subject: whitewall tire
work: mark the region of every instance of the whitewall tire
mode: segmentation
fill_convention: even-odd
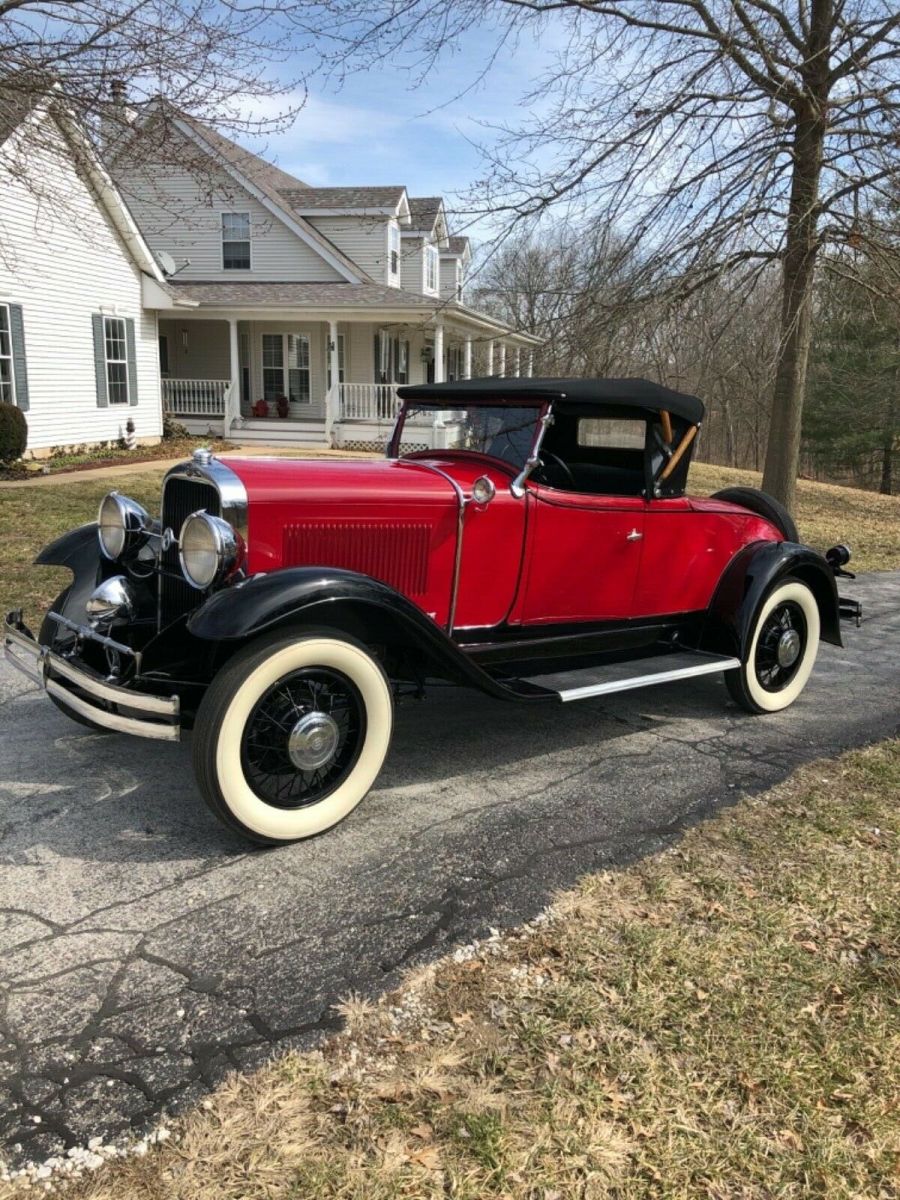
[[[810,588],[799,579],[788,577],[775,585],[765,599],[755,619],[747,653],[741,668],[726,673],[726,682],[733,699],[752,713],[769,713],[783,710],[795,701],[806,686],[816,660],[820,633],[820,616],[816,600]]]
[[[390,686],[382,668],[366,647],[336,630],[287,634],[283,631],[249,645],[224,667],[207,691],[198,710],[194,731],[193,762],[198,785],[209,807],[225,823],[253,841],[268,844],[294,841],[322,833],[346,817],[370,791],[386,757],[392,734],[393,707]]]

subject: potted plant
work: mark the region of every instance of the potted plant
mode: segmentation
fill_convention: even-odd
[[[253,406],[252,411],[254,417],[263,418],[267,417],[269,412],[269,407],[267,402],[264,398],[260,398]]]
[[[277,412],[279,417],[283,419],[288,417],[289,413],[289,402],[287,396],[283,395],[279,395],[276,399]]]

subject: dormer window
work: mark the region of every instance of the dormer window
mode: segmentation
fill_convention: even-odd
[[[437,247],[432,244],[425,245],[425,290],[432,292],[436,292],[438,288],[439,254]]]
[[[224,270],[249,270],[251,266],[251,225],[249,212],[227,212],[221,214],[222,228],[222,261]]]
[[[457,301],[462,301],[463,285],[463,266],[461,261],[457,259],[455,269],[455,294]]]
[[[391,276],[395,276],[399,274],[400,268],[400,257],[401,237],[399,227],[395,224],[391,223],[388,228],[389,272]]]

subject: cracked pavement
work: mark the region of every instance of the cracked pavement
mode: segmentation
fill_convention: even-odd
[[[900,730],[900,571],[844,582],[841,591],[864,601],[863,627],[844,626],[846,649],[822,646],[814,676],[799,702],[785,713],[760,719],[732,706],[719,676],[560,706],[522,708],[450,687],[398,709],[393,748],[377,787],[343,825],[312,841],[268,851],[249,849],[215,822],[193,789],[188,746],[96,735],[71,723],[10,666],[0,667],[0,1158],[37,1160],[98,1134],[108,1139],[196,1101],[230,1069],[256,1065],[277,1050],[308,1045],[338,1024],[332,1005],[351,990],[371,994],[396,984],[401,970],[497,927],[525,920],[580,874],[658,850],[687,824],[746,794],[768,788],[805,761],[893,734]]]

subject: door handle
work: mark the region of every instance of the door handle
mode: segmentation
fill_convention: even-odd
[[[636,529],[632,529],[626,536],[626,540],[630,542],[635,542],[642,539],[643,535],[641,532]]]

